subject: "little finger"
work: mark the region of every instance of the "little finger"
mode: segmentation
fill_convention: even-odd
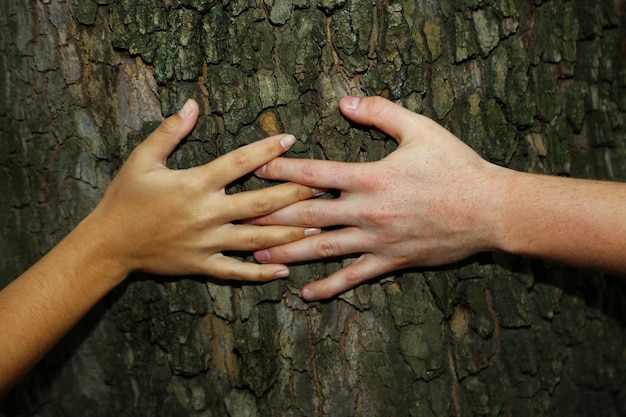
[[[364,254],[351,264],[345,267],[326,278],[309,284],[304,287],[302,291],[302,297],[308,301],[327,299],[345,292],[369,280],[386,273],[389,269],[382,259],[370,254]]]
[[[203,272],[206,275],[225,280],[233,280],[259,282],[264,282],[271,281],[275,279],[285,278],[289,276],[289,270],[285,265],[273,264],[267,264],[263,265],[241,261],[221,254],[217,254],[208,258],[206,266]]]

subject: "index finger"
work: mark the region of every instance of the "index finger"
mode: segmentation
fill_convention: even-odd
[[[232,182],[279,156],[292,147],[295,142],[295,137],[287,134],[282,134],[263,139],[232,151],[212,161],[207,164],[193,169],[202,171],[210,177],[218,179],[220,183],[216,183],[218,189],[223,188]]]
[[[255,171],[255,174],[260,177],[266,179],[288,181],[315,188],[322,189],[331,189],[346,190],[352,188],[357,182],[361,172],[359,163],[340,162],[323,160],[280,158],[276,158]]]

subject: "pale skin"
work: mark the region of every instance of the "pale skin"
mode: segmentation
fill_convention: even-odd
[[[397,140],[399,148],[381,161],[356,163],[278,158],[258,169],[255,174],[268,179],[289,181],[319,189],[338,189],[340,198],[302,201],[254,220],[254,224],[265,225],[273,224],[321,228],[333,226],[345,226],[306,239],[255,252],[255,258],[260,262],[293,263],[356,254],[358,258],[354,262],[326,278],[309,284],[302,289],[303,299],[318,300],[335,296],[373,278],[404,268],[447,265],[483,251],[499,251],[542,258],[575,266],[626,274],[626,184],[575,179],[518,172],[491,164],[437,123],[380,97],[344,97],[340,102],[340,109],[347,118],[362,125],[373,126]]]
[[[165,167],[166,158],[195,125],[199,112],[197,103],[189,100],[179,113],[167,118],[131,155],[111,184],[96,209],[44,257],[0,292],[0,353],[0,395],[5,393],[105,295],[135,270],[164,275],[194,274],[249,281],[266,281],[289,276],[286,265],[270,263],[264,265],[244,262],[222,255],[227,250],[250,251],[278,245],[318,233],[320,229],[285,226],[262,227],[232,222],[266,214],[297,201],[311,197],[317,192],[309,187],[287,183],[261,190],[225,195],[224,188],[231,182],[278,156],[290,148],[295,138],[289,135],[279,135],[259,141],[222,156],[206,165],[184,170],[171,170]]]

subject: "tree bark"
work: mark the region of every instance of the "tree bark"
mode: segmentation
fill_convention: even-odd
[[[199,126],[169,161],[174,169],[198,165],[239,146],[279,132],[289,132],[299,138],[289,157],[357,161],[376,161],[395,149],[394,142],[377,132],[347,123],[337,110],[338,99],[345,94],[383,95],[442,123],[490,161],[524,171],[610,180],[626,180],[626,4],[621,0],[376,1],[372,0],[117,0],[5,0],[0,3],[0,193],[0,279],[6,284],[53,246],[94,207],[127,154],[166,115],[174,113],[187,97],[195,98],[202,105]],[[617,416],[626,414],[625,286],[622,279],[503,254],[483,254],[459,264],[434,270],[411,271],[373,281],[326,303],[303,303],[298,292],[306,282],[326,276],[351,259],[294,266],[289,280],[261,285],[227,284],[204,277],[169,278],[134,276],[105,299],[2,403],[0,415],[9,416],[530,416]],[[264,186],[262,181],[251,177],[232,186],[232,192]]]

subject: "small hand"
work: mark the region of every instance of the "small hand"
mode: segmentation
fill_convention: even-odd
[[[252,280],[264,281],[287,276],[289,272],[285,265],[246,263],[224,255],[223,251],[251,251],[282,244],[303,238],[317,230],[286,226],[265,227],[231,223],[238,220],[264,215],[300,200],[314,196],[310,187],[293,184],[283,184],[265,189],[226,195],[224,189],[231,182],[285,152],[295,142],[292,135],[280,135],[264,139],[231,152],[205,165],[184,170],[170,170],[165,165],[168,156],[195,125],[199,112],[197,103],[189,100],[180,112],[168,118],[142,143],[134,150],[106,192],[103,199],[91,216],[103,238],[103,252],[115,257],[128,272],[136,270],[168,275],[204,274],[225,279]]]
[[[487,227],[490,195],[501,168],[489,164],[470,148],[432,120],[412,112],[379,97],[363,98],[345,97],[339,102],[343,114],[357,123],[375,126],[399,141],[399,148],[381,161],[366,163],[354,163],[278,158],[258,169],[255,174],[264,178],[289,181],[321,189],[337,189],[342,193],[338,199],[319,199],[300,202],[255,220],[258,225],[278,224],[307,227],[346,226],[292,243],[255,252],[257,261],[288,263],[354,254],[362,254],[355,262],[326,278],[307,285],[302,292],[304,299],[324,299],[341,293],[365,281],[392,271],[409,267],[442,265],[460,260],[475,253],[492,248],[494,231]]]

